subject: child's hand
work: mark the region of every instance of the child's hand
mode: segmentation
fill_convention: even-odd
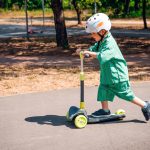
[[[90,51],[87,51],[87,50],[83,52],[84,58],[85,61],[88,62],[94,59],[93,58],[92,56],[91,58]]]
[[[83,53],[85,56],[85,54],[89,54],[90,56],[90,51],[85,50]]]
[[[83,52],[84,56],[87,55],[89,55],[89,58],[93,58],[91,59],[96,58],[96,53],[95,52],[87,51],[87,50]]]
[[[90,58],[91,57],[90,53],[91,52],[86,50],[83,52],[84,58]]]
[[[83,52],[88,50],[83,48],[81,48],[83,49],[79,48],[75,51],[77,52],[75,53],[79,55],[82,50]]]

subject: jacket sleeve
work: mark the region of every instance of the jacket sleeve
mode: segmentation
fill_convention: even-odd
[[[98,50],[98,43],[96,43],[88,49],[90,50],[88,51],[97,52]]]
[[[112,48],[111,50],[109,46],[108,48],[107,44],[106,46],[103,46],[100,52],[97,52],[97,58],[99,61],[101,65],[109,61],[113,58],[114,58],[114,53]]]

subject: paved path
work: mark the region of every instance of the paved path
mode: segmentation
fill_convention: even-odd
[[[26,37],[26,32],[25,19],[23,18],[17,19],[0,19],[0,38],[21,37]],[[111,31],[114,36],[119,37],[137,37],[146,38],[150,38],[150,34],[149,30],[137,30],[119,29],[112,29]],[[30,37],[39,36],[47,36],[49,37],[56,34],[55,29],[55,27],[51,26],[52,27],[46,26],[44,28],[41,26],[35,26],[31,29],[36,32],[33,34],[29,34]],[[74,35],[83,35],[87,34],[85,31],[85,29],[81,27],[72,27],[74,28],[67,27],[67,33],[69,36]],[[112,24],[117,25],[121,23],[121,25],[139,25],[143,24],[143,21],[139,21],[133,20],[135,21],[127,20],[122,21],[116,20],[112,20]],[[41,21],[38,17],[38,19],[34,19],[34,23],[36,23],[41,22],[42,25],[42,19]],[[46,22],[54,22],[53,19],[47,19]],[[76,25],[77,21],[73,21],[69,20],[70,21],[66,21],[66,23],[68,22],[72,22]],[[150,23],[149,19],[147,22],[148,25]],[[42,33],[40,33],[40,31],[45,31]],[[29,29],[30,27],[30,21],[29,23]],[[83,23],[85,23],[84,20]]]
[[[145,38],[150,38],[150,32],[145,30],[146,31],[138,30],[121,29],[117,30],[118,29],[112,29],[111,31],[114,36],[117,37],[136,37],[134,38],[138,37]],[[0,34],[0,38],[4,38],[19,37],[26,37],[26,34],[25,27],[23,26],[20,27],[19,25],[17,26],[9,26],[9,28],[8,29],[6,25],[4,26],[6,27],[0,27],[4,29],[2,30],[8,30],[8,32],[6,33],[2,33]],[[30,37],[43,36],[49,36],[47,37],[54,36],[56,33],[54,27],[49,27],[51,28],[46,27],[44,30],[41,28],[33,27],[32,30],[36,32],[32,34],[29,34]],[[70,36],[73,35],[86,35],[85,29],[81,28],[69,28],[68,26],[67,30],[67,34]],[[40,31],[45,31],[42,33],[40,33]]]
[[[132,104],[126,102],[122,100],[118,100],[118,98],[112,103],[110,105],[111,110],[114,111],[120,108],[126,109],[126,117],[123,121],[99,124],[94,124],[88,125],[83,129],[77,129],[71,124],[66,122],[65,115],[70,106],[74,105],[78,106],[79,102],[79,88],[69,89],[39,93],[19,95],[15,96],[5,97],[0,97],[0,150],[65,150],[69,149],[74,150],[121,150],[149,150],[150,144],[150,122],[146,123],[144,119],[140,109]],[[99,108],[99,104],[95,101],[96,97],[97,87],[86,87],[85,91],[86,99],[86,107],[88,112],[90,113]],[[139,83],[132,83],[133,89],[138,96],[144,99],[150,98],[150,82],[141,82]]]

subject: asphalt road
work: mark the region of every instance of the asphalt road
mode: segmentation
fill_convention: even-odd
[[[0,97],[0,150],[65,150],[69,149],[74,150],[138,150],[150,150],[150,122],[146,122],[141,112],[140,108],[123,100],[116,98],[114,102],[110,104],[111,111],[114,112],[119,108],[126,109],[126,118],[122,121],[113,122],[97,124],[92,124],[88,125],[83,129],[76,129],[73,124],[66,122],[65,115],[71,105],[79,106],[79,91],[78,87],[73,89],[68,89],[52,91],[40,93],[35,93],[19,95],[7,97]],[[97,87],[86,87],[85,90],[86,108],[89,114],[90,113],[98,109],[100,105],[96,101]],[[146,100],[150,98],[150,82],[140,82],[131,84],[136,95]]]

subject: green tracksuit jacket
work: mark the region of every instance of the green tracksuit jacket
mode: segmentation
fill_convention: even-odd
[[[96,43],[92,46],[89,49],[89,50],[97,53],[97,58],[99,62],[100,66],[101,73],[100,78],[100,80],[101,84],[105,84],[105,85],[117,83],[127,81],[129,80],[128,73],[127,65],[125,60],[115,40],[112,36],[110,32],[104,37],[104,38],[102,42],[98,45],[98,43]]]

